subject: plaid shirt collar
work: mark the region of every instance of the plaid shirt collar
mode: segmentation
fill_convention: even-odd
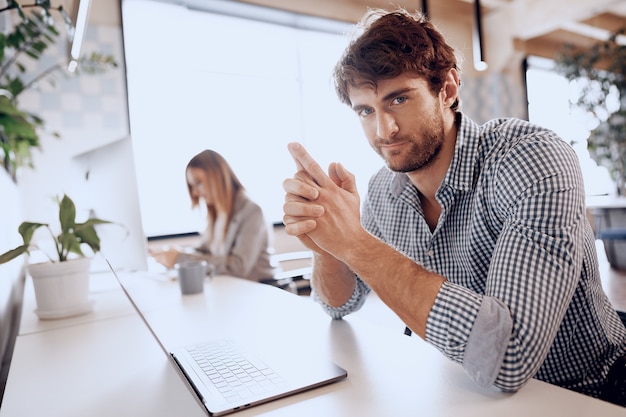
[[[456,124],[458,128],[454,154],[449,168],[440,188],[445,185],[459,191],[465,192],[469,191],[473,188],[475,180],[474,176],[479,170],[477,166],[479,146],[481,142],[481,134],[479,126],[461,112],[456,112]],[[408,186],[412,186],[406,173],[394,173],[394,177],[390,186],[390,190],[393,196],[398,198]]]

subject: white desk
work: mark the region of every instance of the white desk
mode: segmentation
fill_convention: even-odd
[[[137,303],[166,346],[223,335],[243,338],[262,347],[270,337],[284,340],[284,352],[290,352],[305,360],[308,355],[321,353],[349,371],[348,379],[298,395],[238,412],[234,416],[423,416],[626,416],[625,409],[534,380],[517,394],[507,395],[492,389],[481,389],[475,386],[462,370],[420,339],[406,337],[396,329],[392,332],[359,317],[358,313],[341,321],[332,321],[310,300],[292,295],[272,287],[227,277],[218,277],[206,285],[204,294],[181,297],[176,283],[159,281],[136,274],[123,274],[122,279]],[[117,297],[122,290],[112,288],[94,295],[96,302],[94,313],[79,318],[34,324],[27,316],[34,313],[25,308],[23,325],[31,330],[19,334],[0,416],[134,416],[205,416],[203,411],[170,362],[126,300]],[[99,298],[112,301],[107,307]]]
[[[96,321],[135,314],[134,310],[122,292],[117,281],[111,272],[92,273],[90,280],[90,297],[95,304],[91,313],[60,320],[39,320],[35,312],[36,304],[34,291],[31,278],[27,277],[24,290],[24,301],[18,334],[23,335],[89,323]]]

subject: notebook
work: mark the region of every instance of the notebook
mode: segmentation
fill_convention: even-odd
[[[309,357],[304,358],[300,355],[285,355],[279,346],[274,350],[281,355],[262,356],[237,340],[229,339],[209,340],[205,343],[188,345],[167,349],[152,328],[132,298],[115,271],[107,260],[109,267],[132,305],[166,355],[172,360],[209,415],[220,416],[335,382],[347,377],[348,372],[325,358]]]

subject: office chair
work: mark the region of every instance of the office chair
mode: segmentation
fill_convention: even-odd
[[[310,285],[310,278],[312,270],[312,252],[307,250],[287,252],[272,255],[271,260],[272,265],[276,267],[278,271],[273,278],[261,281],[261,282],[275,286],[297,295],[310,295],[311,288]]]
[[[273,252],[270,261],[278,270],[274,277],[263,282],[267,284],[273,285],[298,295],[309,295],[311,290],[310,285],[310,278],[312,270],[312,252],[307,248],[296,238],[285,233],[283,224],[279,223],[270,227],[271,232],[270,241]]]

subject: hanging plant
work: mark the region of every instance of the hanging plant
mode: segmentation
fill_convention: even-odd
[[[95,53],[82,57],[78,60],[74,73],[68,70],[68,62],[62,61],[54,63],[38,73],[32,74],[28,69],[28,60],[39,60],[49,48],[57,43],[61,35],[57,29],[55,20],[50,13],[58,12],[64,23],[66,35],[71,42],[74,35],[74,28],[70,18],[62,6],[52,7],[49,0],[35,0],[35,4],[23,5],[14,0],[8,0],[6,7],[0,9],[0,13],[11,13],[10,21],[14,22],[13,27],[6,33],[0,33],[0,162],[14,177],[18,168],[24,166],[33,166],[32,157],[32,150],[40,147],[40,133],[44,127],[44,122],[40,117],[19,108],[19,98],[22,93],[34,87],[42,80],[47,80],[54,85],[53,74],[60,73],[66,76],[74,76],[82,74],[98,74],[118,65],[112,56]],[[51,132],[53,136],[59,137],[59,133]]]

